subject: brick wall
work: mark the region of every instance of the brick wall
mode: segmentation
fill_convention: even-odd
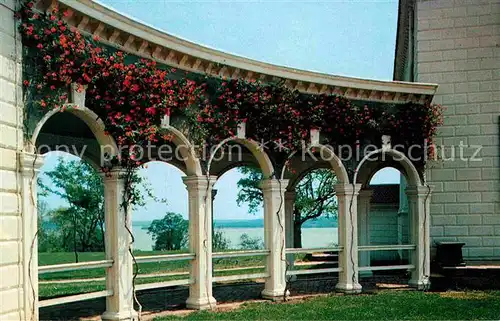
[[[470,156],[476,148],[471,145],[483,145],[480,155],[482,161],[465,161],[459,160],[439,162],[430,170],[429,179],[436,188],[432,199],[431,214],[431,235],[434,241],[443,240],[462,241],[466,243],[464,254],[468,260],[500,260],[500,182],[499,159],[500,154],[499,137],[500,95],[500,0],[463,0],[429,1],[417,0],[416,69],[417,81],[439,83],[439,89],[434,101],[447,107],[445,114],[445,122],[439,133],[438,144],[459,146],[460,142],[467,146],[464,150],[464,156]],[[449,146],[447,155],[450,156],[451,151]],[[457,154],[460,147],[455,147]]]
[[[18,53],[21,53],[20,41],[15,39],[17,35],[13,14],[15,0],[0,0],[0,320],[16,320],[25,319],[22,310],[24,305],[23,288],[23,272],[22,257],[23,253],[22,234],[22,223],[20,211],[21,206],[18,194],[20,186],[16,169],[17,160],[16,151],[22,148],[22,124],[21,119],[22,111],[21,102],[22,88],[20,87],[21,67]]]

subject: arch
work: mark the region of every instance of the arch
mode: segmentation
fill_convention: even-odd
[[[56,108],[46,113],[42,119],[37,124],[31,139],[32,147],[36,149],[36,142],[43,127],[50,118],[55,115],[62,112],[70,113],[80,119],[86,124],[93,134],[100,146],[105,148],[110,151],[110,156],[114,156],[118,155],[119,150],[116,143],[112,137],[112,136],[106,134],[104,122],[100,119],[98,115],[88,108],[84,106],[75,105],[70,108],[62,109],[64,108]]]
[[[309,173],[315,170],[320,169],[328,169],[333,171],[333,170],[330,165],[331,164],[324,164],[316,162],[315,163],[302,170],[294,175],[293,174],[286,179],[289,179],[289,183],[287,189],[290,190],[294,190],[299,182]],[[285,178],[287,177],[282,177]]]
[[[102,151],[110,152],[109,153],[111,157],[119,155],[120,151],[115,141],[111,135],[107,135],[105,131],[105,126],[102,120],[97,114],[87,107],[78,105],[75,105],[70,108],[56,108],[48,112],[38,123],[35,129],[30,142],[33,148],[36,149],[36,142],[44,126],[50,118],[57,114],[62,112],[69,113],[73,115],[84,122],[92,132]],[[187,175],[202,175],[202,172],[200,163],[194,152],[194,148],[187,138],[178,130],[171,126],[166,129],[171,133],[173,137],[172,141],[179,150],[181,156],[187,168],[181,170],[186,172]],[[178,165],[177,167],[181,169]]]
[[[201,165],[199,159],[195,154],[194,147],[183,133],[177,129],[171,126],[169,126],[166,128],[173,136],[172,142],[178,149],[181,155],[182,159],[181,159],[185,164],[186,167],[184,172],[189,176],[192,175],[201,176],[202,172]],[[176,167],[180,169],[177,165]]]
[[[412,162],[402,153],[393,149],[379,149],[369,153],[363,158],[356,168],[353,181],[361,183],[365,185],[369,182],[372,176],[379,170],[386,167],[393,167],[401,171],[405,175],[409,185],[416,186],[423,186],[418,171]],[[373,156],[381,156],[388,155],[392,157],[391,161],[377,159],[373,166],[362,166],[373,157]]]
[[[334,172],[337,177],[339,184],[349,184],[349,178],[346,170],[340,158],[336,155],[334,151],[327,146],[320,144],[315,144],[308,146],[307,151],[317,148],[322,156],[325,156],[321,153],[326,153],[326,157],[321,159],[321,160],[329,163],[331,168]],[[293,158],[297,152],[293,152],[288,158],[285,164],[288,164]],[[284,166],[281,175],[281,179],[284,179],[286,170],[286,166]],[[308,172],[312,169],[309,169],[304,172]]]
[[[236,137],[232,137],[224,140],[219,143],[213,151],[210,156],[207,167],[207,172],[210,173],[210,167],[215,156],[218,150],[226,144],[230,142],[235,142],[242,145],[248,149],[252,154],[255,158],[265,178],[269,178],[274,176],[274,167],[272,161],[258,143],[252,140],[248,139],[244,139]]]

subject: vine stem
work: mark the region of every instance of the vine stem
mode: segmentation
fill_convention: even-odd
[[[128,216],[129,204],[131,200],[132,177],[135,169],[129,166],[126,170],[125,186],[123,194],[124,201],[122,205],[124,207],[125,215],[125,221],[124,225],[131,238],[131,240],[128,247],[128,251],[131,256],[133,260],[134,268],[134,272],[132,280],[132,286],[133,296],[134,302],[139,306],[138,315],[138,320],[140,321],[143,307],[137,297],[136,290],[136,284],[135,284],[139,269],[138,263],[135,256],[133,252],[133,245],[135,241],[135,238],[133,234],[128,225]],[[133,305],[132,308],[133,311]]]

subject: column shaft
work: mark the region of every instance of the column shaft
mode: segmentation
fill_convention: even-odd
[[[265,247],[271,252],[267,258],[266,270],[271,275],[266,279],[265,288],[262,292],[262,297],[274,300],[280,300],[284,298],[286,287],[285,273],[286,269],[285,244],[285,191],[288,184],[288,180],[267,179],[262,181],[261,186],[264,198],[264,217]]]
[[[189,244],[190,252],[195,254],[195,258],[191,263],[191,268],[190,275],[193,282],[190,286],[189,291],[189,297],[186,303],[187,307],[200,310],[205,309],[211,309],[215,307],[216,301],[212,293],[212,191],[212,187],[216,180],[215,176],[208,178],[204,176],[187,176],[183,180],[188,190],[189,206]]]
[[[120,169],[116,169],[102,175],[104,183],[105,221],[105,251],[107,260],[113,260],[113,265],[106,270],[106,290],[113,290],[113,295],[106,298],[106,310],[102,316],[102,320],[135,320],[138,313],[134,310],[133,301],[133,260],[129,250],[132,239],[128,229],[131,231],[131,219],[130,206],[123,206],[125,194],[125,180],[126,172]]]
[[[411,232],[411,243],[416,246],[416,248],[411,255],[411,264],[415,266],[411,273],[411,278],[409,282],[410,286],[420,289],[428,288],[430,284],[429,278],[430,274],[430,257],[429,216],[431,192],[431,188],[424,186],[411,186],[406,189],[409,201],[409,205]]]
[[[339,273],[339,281],[336,287],[337,290],[345,293],[357,293],[361,292],[361,286],[358,281],[358,252],[357,245],[358,241],[357,230],[357,198],[361,185],[359,184],[354,185],[350,184],[339,184],[335,186],[338,203],[338,224],[339,246],[343,248],[339,255],[339,267],[341,270]]]
[[[23,264],[23,276],[25,281],[23,285],[24,296],[25,316],[25,320],[38,320],[38,243],[37,239],[38,223],[37,198],[37,179],[39,170],[43,163],[43,156],[29,153],[18,153],[21,170],[22,181],[21,185],[22,215]]]

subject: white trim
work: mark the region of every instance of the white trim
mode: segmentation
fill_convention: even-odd
[[[68,303],[93,299],[103,297],[113,296],[113,291],[109,290],[100,291],[75,295],[68,296],[51,299],[39,301],[37,305],[41,308],[46,307]]]
[[[328,273],[341,272],[342,270],[342,268],[327,268],[323,269],[311,269],[299,270],[295,270],[287,271],[287,276],[298,275],[315,274]]]
[[[270,254],[270,250],[250,250],[248,251],[241,251],[221,252],[217,252],[212,254],[212,258],[214,259],[227,258],[239,257],[256,256],[267,256]]]
[[[304,253],[308,253],[327,252],[341,252],[343,249],[343,247],[330,247],[328,248],[287,248],[285,249],[285,253],[289,254]]]
[[[358,251],[379,251],[400,250],[415,250],[416,246],[412,244],[407,244],[409,245],[376,245],[362,246],[358,246]]]
[[[187,253],[183,254],[174,254],[146,256],[136,256],[136,261],[139,263],[153,262],[172,261],[191,260],[195,258],[195,254],[193,253]]]
[[[184,285],[188,285],[193,283],[193,281],[189,279],[184,279],[182,280],[177,280],[161,282],[151,283],[136,285],[135,288],[137,291],[153,289],[160,288],[178,286]]]
[[[73,263],[53,265],[39,266],[38,269],[38,274],[53,273],[55,272],[72,271],[89,269],[98,268],[107,268],[113,266],[113,260],[103,260],[99,261],[93,261],[89,262]]]
[[[389,266],[376,266],[360,267],[357,269],[361,272],[362,271],[378,271],[393,270],[397,270],[401,269],[406,270],[411,270],[415,268],[415,266],[413,265],[391,265]]]
[[[244,274],[225,276],[219,276],[213,277],[213,282],[236,281],[235,280],[251,279],[268,278],[270,277],[269,273],[255,273],[251,274]]]

